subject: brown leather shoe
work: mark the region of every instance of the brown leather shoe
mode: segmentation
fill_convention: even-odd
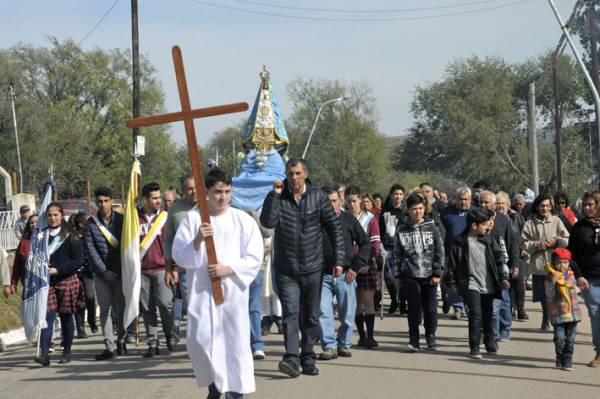
[[[588,365],[590,367],[600,367],[600,356],[596,356]]]

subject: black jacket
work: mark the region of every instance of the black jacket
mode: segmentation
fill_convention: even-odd
[[[393,249],[395,244],[395,235],[397,226],[405,221],[406,214],[406,210],[403,202],[402,206],[398,208],[388,207],[382,210],[379,220],[380,234],[381,242],[386,250]]]
[[[369,238],[356,218],[348,213],[341,211],[338,217],[344,240],[344,261],[341,265],[345,269],[351,269],[356,272],[362,267],[367,265],[371,246]],[[333,267],[339,265],[335,263],[335,253],[328,235],[324,232],[324,273],[331,274]],[[356,254],[354,251],[355,244],[357,248]]]
[[[338,219],[332,206],[327,196],[322,190],[312,187],[307,178],[306,183],[306,189],[298,204],[289,189],[286,178],[281,195],[272,190],[264,200],[260,221],[264,227],[275,229],[275,248],[274,263],[276,270],[280,273],[288,275],[300,275],[322,270],[324,261],[323,256],[323,227],[331,240],[335,257],[335,264],[342,266],[344,261],[344,240]]]
[[[51,267],[57,268],[58,274],[53,276],[51,276],[50,283],[57,283],[77,273],[84,263],[83,250],[81,240],[77,237],[70,235],[50,257],[49,263]],[[60,239],[57,235],[53,240]]]
[[[103,235],[93,218],[89,218],[87,223],[84,235],[84,242],[86,253],[91,270],[95,273],[101,275],[107,271],[111,271],[117,274],[121,275],[120,246],[113,248]],[[110,232],[119,240],[121,239],[123,220],[123,215],[113,211],[107,227]],[[101,220],[101,218],[98,214],[98,219]]]
[[[600,225],[594,225],[586,218],[578,221],[573,227],[569,240],[568,248],[572,254],[572,260],[576,263],[571,265],[576,278],[583,277],[587,279],[600,280],[600,245],[596,244],[596,228],[600,235]]]
[[[408,221],[397,228],[396,233],[395,247],[396,273],[397,278],[420,278],[441,277],[443,269],[444,255],[443,239],[438,228],[431,219],[419,225],[415,225]]]
[[[520,236],[515,236],[515,233],[512,227],[511,221],[507,215],[496,212],[494,218],[494,226],[492,232],[496,234],[499,237],[503,239],[506,246],[508,260],[507,264],[509,268],[520,267]]]
[[[468,238],[467,231],[457,237],[452,247],[448,260],[448,268],[446,278],[447,286],[456,286],[459,292],[463,297],[467,297],[470,275]],[[500,300],[502,289],[502,282],[508,279],[508,275],[502,271],[503,252],[497,239],[493,239],[492,233],[478,238],[478,241],[484,244],[485,248],[487,272],[492,274],[495,288],[494,296]]]

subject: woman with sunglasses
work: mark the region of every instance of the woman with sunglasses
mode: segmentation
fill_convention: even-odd
[[[567,246],[569,237],[569,233],[560,218],[552,214],[552,196],[548,194],[541,194],[537,196],[532,204],[532,215],[530,219],[525,222],[522,233],[522,248],[528,257],[527,265],[528,269],[528,273],[533,274],[532,281],[533,302],[541,302],[543,313],[541,328],[543,330],[549,329],[549,320],[546,307],[545,286],[545,277],[547,274],[545,267],[551,260],[551,254],[554,249]]]

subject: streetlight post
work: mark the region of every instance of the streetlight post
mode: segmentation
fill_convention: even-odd
[[[302,155],[302,159],[305,159],[311,140],[315,131],[318,120],[323,109],[325,105],[336,102],[339,102],[347,100],[351,97],[348,96],[342,96],[344,97],[340,97],[326,101],[319,106],[317,114],[310,133],[305,147]]]
[[[24,192],[23,191],[23,178],[21,162],[20,150],[18,133],[17,124],[16,114],[14,100],[14,96],[13,87],[14,86],[10,85],[10,90],[12,110],[14,126],[16,143],[17,156],[19,172],[19,183],[20,193]]]

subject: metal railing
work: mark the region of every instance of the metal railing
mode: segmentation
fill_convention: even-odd
[[[4,212],[0,212],[0,246],[6,250],[13,250],[17,248],[18,242],[17,238],[15,234],[15,224],[19,216],[18,212],[14,211],[6,211]]]

